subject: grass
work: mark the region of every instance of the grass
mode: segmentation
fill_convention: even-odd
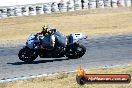
[[[0,84],[0,88],[132,88],[132,82],[128,84],[86,84],[82,86],[81,86],[76,83],[76,74],[77,74],[76,72],[72,73],[63,73],[64,72],[57,74],[57,75],[45,77],[38,78],[27,80],[21,81],[17,81],[4,84]],[[129,66],[125,67],[118,67],[106,69],[100,69],[88,70],[87,73],[89,74],[93,74],[91,73],[96,74],[127,74],[125,73],[130,74],[132,75],[132,65]]]
[[[34,16],[24,17],[18,17],[12,18],[0,19],[0,42],[9,43],[19,41],[25,41],[30,34],[32,33],[39,32],[41,31],[41,27],[45,24],[49,24],[53,26],[63,33],[65,34],[69,34],[73,32],[83,32],[90,36],[107,35],[119,34],[123,34],[132,33],[132,14],[132,9],[130,8],[117,8],[113,9],[105,9],[87,10],[78,11],[66,13],[61,13],[47,14]]]

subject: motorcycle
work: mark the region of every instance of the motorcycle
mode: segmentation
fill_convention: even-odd
[[[70,59],[76,59],[81,57],[85,54],[86,50],[86,49],[83,45],[79,43],[79,41],[87,38],[87,36],[85,34],[81,33],[73,33],[67,36],[66,36],[62,34],[58,31],[57,31],[53,34],[55,39],[55,44],[53,49],[47,48],[42,48],[42,44],[41,44],[40,40],[45,40],[44,43],[47,43],[47,40],[44,39],[47,38],[43,36],[39,36],[36,32],[35,34],[31,34],[28,38],[26,43],[26,47],[25,45],[19,52],[18,55],[19,59],[25,62],[31,62],[35,60],[38,56],[41,58],[57,58],[66,57]]]

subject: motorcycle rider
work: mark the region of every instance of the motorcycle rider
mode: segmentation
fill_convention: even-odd
[[[51,34],[50,33],[48,30],[49,29],[45,24],[43,28],[42,26],[42,31],[38,34],[41,35],[42,35],[46,37]]]
[[[40,39],[41,47],[43,49],[53,49],[55,44],[55,40],[54,31],[55,33],[56,29],[51,28],[48,26],[44,25],[44,27],[42,27],[42,30],[39,34],[38,32],[39,36],[43,36],[43,39]]]

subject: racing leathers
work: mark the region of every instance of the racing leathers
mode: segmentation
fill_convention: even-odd
[[[53,49],[55,44],[55,37],[54,32],[57,30],[55,29],[50,29],[47,31],[43,31],[38,34],[43,37],[40,39],[41,47],[43,49]]]

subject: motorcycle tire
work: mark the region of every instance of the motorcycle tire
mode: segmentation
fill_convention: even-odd
[[[20,50],[18,55],[19,59],[27,63],[33,62],[38,56],[35,51],[26,47]]]
[[[66,58],[67,57],[70,59],[76,59],[81,57],[85,54],[86,50],[86,49],[83,45],[79,45],[75,47],[74,46],[70,47],[69,48],[67,52]],[[73,48],[78,48],[76,50]],[[79,52],[79,47],[81,50]]]

